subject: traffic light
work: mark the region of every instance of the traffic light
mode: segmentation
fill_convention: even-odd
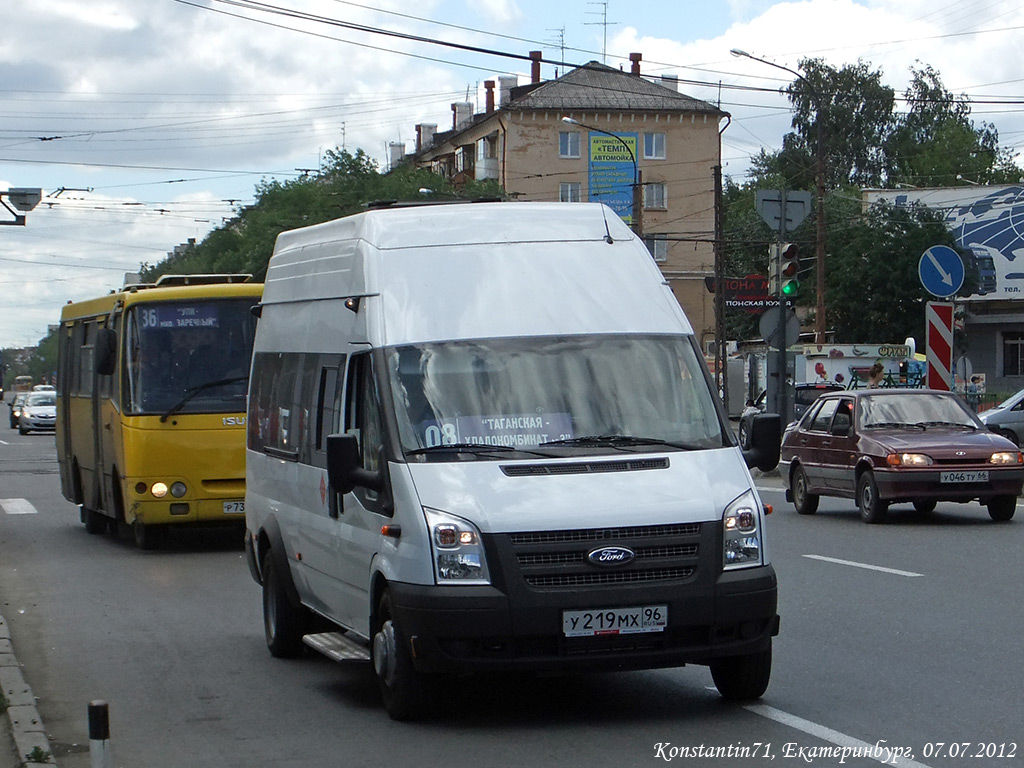
[[[779,246],[779,294],[782,298],[795,299],[799,296],[800,284],[798,275],[799,269],[798,246],[794,243],[784,243]]]
[[[779,288],[780,282],[779,278],[780,256],[780,246],[774,243],[769,245],[769,259],[767,272],[768,280],[768,295],[774,297],[779,297]]]

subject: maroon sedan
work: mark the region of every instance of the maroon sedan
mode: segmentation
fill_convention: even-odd
[[[800,421],[790,425],[783,436],[779,469],[787,489],[786,496],[800,514],[814,514],[821,495],[856,499],[863,520],[868,523],[883,522],[890,502],[911,502],[920,513],[932,512],[938,501],[981,501],[994,521],[1011,520],[1024,482],[1024,456],[1014,443],[989,431],[954,393],[915,389],[870,389],[829,393],[818,398]]]

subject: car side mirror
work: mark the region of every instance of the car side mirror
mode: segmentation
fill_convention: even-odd
[[[773,470],[778,466],[780,457],[781,435],[781,417],[777,414],[764,413],[756,415],[751,419],[750,430],[750,448],[743,451],[744,460],[748,467],[754,467],[766,472]]]
[[[358,441],[355,435],[346,433],[329,435],[327,439],[327,466],[329,483],[334,490],[341,494],[350,493],[355,487],[361,486],[378,492],[384,490],[383,472],[367,470],[362,467]]]

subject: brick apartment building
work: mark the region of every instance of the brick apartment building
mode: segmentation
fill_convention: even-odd
[[[484,82],[486,108],[475,115],[472,103],[452,104],[452,129],[438,133],[436,124],[416,125],[417,146],[410,160],[452,180],[457,187],[469,179],[496,179],[513,199],[535,201],[604,201],[642,236],[704,344],[714,339],[714,302],[703,281],[714,272],[715,169],[721,165],[720,123],[729,115],[712,104],[679,93],[673,78],[647,79],[640,75],[641,54],[632,54],[629,73],[592,61],[548,82],[540,79],[540,52],[533,52],[531,83],[519,87],[514,76]]]

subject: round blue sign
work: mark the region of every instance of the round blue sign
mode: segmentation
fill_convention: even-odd
[[[919,275],[922,285],[928,292],[937,297],[948,297],[957,293],[963,285],[965,274],[965,267],[962,259],[956,251],[947,246],[938,245],[928,248],[922,255],[919,262]]]

